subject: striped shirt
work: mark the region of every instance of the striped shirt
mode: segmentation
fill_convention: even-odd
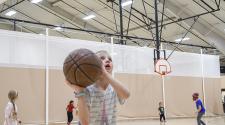
[[[89,114],[90,122],[89,120],[90,125],[116,125],[116,105],[118,101],[122,104],[124,103],[124,100],[118,99],[116,92],[114,90],[111,85],[108,85],[107,89],[104,91],[99,90],[96,85],[97,84],[92,84],[94,85],[88,86],[85,90],[86,98],[86,102],[88,106],[89,110]]]

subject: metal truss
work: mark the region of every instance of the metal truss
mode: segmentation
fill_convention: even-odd
[[[5,20],[11,21],[24,23],[38,25],[54,28],[59,26],[56,25],[48,24],[44,23],[29,21],[17,19],[14,19],[3,17],[0,16],[0,19]],[[79,28],[65,27],[61,27],[61,28],[69,30],[79,31],[84,32],[98,34],[103,34],[109,36],[116,36],[116,37],[120,36],[120,34],[116,34],[103,32],[90,30],[83,29]],[[141,40],[154,41],[154,39],[145,38],[141,37],[128,36],[124,35],[124,37],[132,39]],[[189,46],[198,47],[200,48],[215,49],[215,47],[210,47],[197,45],[189,44],[182,44],[182,43],[179,45]],[[178,44],[170,41],[166,41],[162,40],[161,42],[163,43],[167,43],[175,45]]]
[[[121,7],[121,0],[119,0],[119,3],[115,1],[112,1],[112,7],[111,7],[104,3],[104,5],[105,5],[113,9],[116,30],[99,21],[95,19],[93,20],[100,24],[114,32],[115,33],[108,33],[96,31],[86,30],[79,27],[77,28],[65,27],[61,27],[63,28],[72,30],[76,30],[90,33],[99,34],[105,34],[105,35],[121,37],[121,44],[126,44],[126,41],[122,40],[125,38],[126,39],[137,39],[150,41],[157,42],[155,43],[159,50],[160,42],[172,44],[170,45],[177,45],[177,43],[174,43],[166,40],[162,38],[163,28],[165,26],[171,24],[176,23],[183,28],[188,31],[192,31],[179,24],[178,22],[194,18],[198,18],[203,15],[209,14],[210,13],[214,15],[215,17],[219,19],[213,12],[219,11],[221,0],[213,0],[216,5],[216,8],[214,8],[208,4],[208,3],[203,0],[199,0],[198,4],[203,4],[207,12],[202,13],[192,16],[184,18],[180,18],[177,20],[172,19],[164,13],[165,1],[165,0],[163,2],[163,10],[161,11],[157,10],[158,0],[155,0],[155,5],[154,7],[144,0],[142,0],[142,2],[144,9],[144,13],[134,7],[132,3],[131,8],[129,11]],[[149,32],[150,32],[152,36],[152,39],[146,38],[142,38],[134,36],[129,36],[130,22],[132,22]],[[149,6],[155,9],[155,14],[161,13],[161,17],[162,16],[160,21],[152,18],[148,17],[147,13],[146,6]],[[35,24],[39,25],[43,25],[51,27],[54,27],[54,25],[37,22],[36,22],[21,20],[14,19],[14,20],[8,18],[2,17],[0,17],[2,19],[4,19],[12,21],[16,24],[16,22],[22,22]],[[118,34],[117,24],[116,21],[115,16],[115,12],[119,13],[120,15],[120,34]],[[127,18],[128,20],[128,24],[126,29],[124,30],[123,25],[123,18]],[[180,43],[179,45],[183,45],[194,46],[204,48],[215,48],[213,47],[209,47],[194,45],[188,44],[184,44]],[[74,7],[63,1],[61,1],[65,4],[83,14],[85,14],[85,13],[79,10],[78,10]],[[166,23],[164,23],[164,16],[171,20],[170,22]],[[113,4],[118,6],[121,9],[118,11],[113,8]],[[11,7],[15,6],[21,3],[26,0],[21,0]],[[206,42],[206,41],[195,34],[191,32],[189,33],[191,33],[200,39]],[[122,11],[129,13],[128,17],[124,15],[123,15]],[[138,22],[135,21],[130,18],[132,17],[138,20]],[[0,11],[0,13],[5,11],[6,10],[11,8],[6,8],[6,9]],[[153,33],[152,29],[156,29],[155,35],[154,33]],[[123,34],[124,31],[125,31],[126,31],[126,35]],[[102,3],[103,3],[101,0],[97,0]],[[131,13],[133,12],[137,12],[135,14]],[[141,25],[140,22],[144,24],[145,25]],[[196,0],[192,0],[195,1],[196,4]],[[220,20],[224,22],[224,21],[220,19]],[[143,19],[139,18],[142,17]],[[177,49],[177,47],[174,48]],[[157,17],[158,19],[158,14]]]

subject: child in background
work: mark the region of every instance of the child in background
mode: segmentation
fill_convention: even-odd
[[[198,93],[194,93],[192,96],[194,102],[195,100],[197,111],[198,115],[197,113],[197,124],[199,125],[203,124],[201,125],[206,125],[201,119],[205,113],[206,110],[205,109],[203,105],[201,100],[199,98],[199,94]]]
[[[161,122],[165,121],[163,122],[167,121],[165,119],[165,113],[164,109],[163,104],[162,102],[159,102],[159,109],[158,107],[160,118],[160,122]],[[163,120],[162,121],[162,119],[163,119]]]
[[[68,120],[67,118],[67,124],[70,125],[73,119],[73,110],[75,107],[74,106],[74,102],[72,99],[67,106],[66,111],[67,109],[67,116]]]
[[[5,113],[5,118],[4,125],[17,125],[18,123],[20,124],[21,122],[18,118],[18,113],[17,115],[18,110],[17,105],[16,106],[15,102],[18,97],[18,92],[14,90],[10,90],[8,94],[9,101],[7,105],[6,104]]]

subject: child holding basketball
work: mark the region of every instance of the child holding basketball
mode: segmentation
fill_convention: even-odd
[[[159,102],[159,108],[158,109],[160,117],[160,122],[161,122],[165,121],[163,122],[167,121],[165,119],[165,113],[164,109],[163,104],[162,102]],[[162,119],[163,119],[163,120],[162,121]]]
[[[75,108],[76,110],[76,107],[74,107],[74,102],[72,99],[67,106],[66,111],[67,109],[67,124],[70,125],[70,124],[73,119],[73,109]]]
[[[101,50],[96,53],[98,57],[102,60],[102,74],[101,78],[92,85],[88,86],[87,88],[83,88],[69,83],[70,82],[66,82],[69,86],[75,90],[75,97],[78,98],[78,108],[79,112],[78,114],[81,125],[116,125],[116,104],[118,100],[121,104],[123,104],[125,99],[127,99],[130,95],[129,91],[123,86],[121,82],[115,79],[111,76],[113,68],[112,60],[110,55],[105,51]]]
[[[14,90],[10,90],[8,94],[9,101],[7,105],[6,104],[5,113],[5,118],[4,125],[17,125],[17,123],[21,123],[22,122],[18,119],[17,112],[18,111],[17,106],[15,103],[15,102],[18,97],[18,92]]]
[[[191,96],[193,97],[193,101],[195,101],[197,110],[198,115],[197,113],[197,124],[199,125],[203,124],[201,125],[206,125],[201,119],[202,117],[205,113],[205,109],[203,105],[201,100],[199,98],[199,94],[197,93],[195,93]]]

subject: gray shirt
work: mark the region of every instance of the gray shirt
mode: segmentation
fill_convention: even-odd
[[[112,86],[110,85],[108,85],[107,89],[104,91],[102,91],[97,88],[96,84],[92,84],[94,85],[89,86],[85,89],[86,99],[87,104],[89,109],[89,111],[90,117],[89,115],[90,120],[90,122],[89,120],[90,125],[116,125],[116,114],[117,110],[116,109],[116,105],[118,101],[122,104],[124,103],[124,100],[122,100],[118,99],[117,95]]]

